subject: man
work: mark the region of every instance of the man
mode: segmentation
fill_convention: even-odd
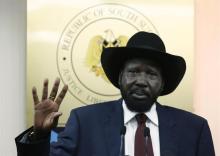
[[[105,48],[101,57],[102,66],[107,76],[113,85],[121,90],[122,99],[83,107],[72,110],[64,131],[58,136],[58,142],[49,144],[49,136],[51,129],[57,125],[58,118],[62,114],[58,110],[68,88],[65,84],[60,94],[56,97],[59,84],[59,80],[57,78],[48,99],[48,80],[44,81],[44,86],[42,100],[39,100],[36,89],[37,88],[33,88],[33,97],[35,105],[35,111],[34,126],[16,138],[16,142],[19,156],[30,156],[34,155],[43,156],[114,156],[122,155],[139,156],[211,156],[215,155],[210,131],[206,120],[200,117],[188,112],[174,108],[160,105],[157,101],[158,96],[166,95],[174,91],[183,77],[186,69],[185,61],[182,57],[173,55],[166,53],[165,47],[162,40],[156,34],[145,32],[138,32],[131,37],[128,42],[126,47]]]

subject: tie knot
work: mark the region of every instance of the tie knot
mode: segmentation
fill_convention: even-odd
[[[147,119],[147,116],[143,113],[139,114],[136,115],[136,119],[138,123],[139,124],[145,124]]]

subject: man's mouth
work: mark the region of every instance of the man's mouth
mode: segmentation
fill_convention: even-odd
[[[131,96],[136,99],[141,100],[142,100],[146,99],[150,97],[149,94],[144,91],[140,90],[135,90],[137,91],[132,92]]]

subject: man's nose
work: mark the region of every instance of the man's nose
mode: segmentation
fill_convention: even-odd
[[[137,77],[136,81],[136,85],[144,87],[147,87],[148,85],[147,76],[145,74],[141,74]]]

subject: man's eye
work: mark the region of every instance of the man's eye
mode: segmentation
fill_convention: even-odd
[[[138,72],[135,70],[130,70],[126,72],[127,75],[131,77],[136,76],[137,76]]]
[[[149,72],[148,74],[151,79],[157,79],[158,78],[158,74],[155,72]]]
[[[131,70],[129,71],[127,72],[129,73],[139,73],[135,70]]]
[[[153,72],[149,72],[148,74],[153,76],[157,76],[157,73]]]

